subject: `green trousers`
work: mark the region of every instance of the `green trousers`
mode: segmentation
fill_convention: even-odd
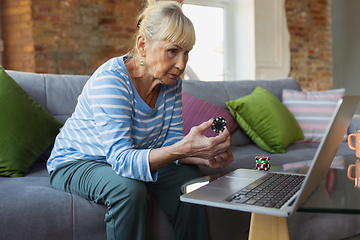
[[[150,191],[166,214],[174,229],[174,232],[177,240],[195,240],[208,239],[207,234],[207,227],[204,207],[197,205],[180,202],[181,188],[182,184],[201,175],[198,166],[190,165],[180,165],[170,164],[158,170],[158,181],[149,183],[123,177],[118,175],[114,172],[109,164],[95,161],[80,161],[82,160],[63,163],[50,173],[50,182],[54,188],[67,192],[81,196],[93,202],[106,205],[108,210],[105,216],[107,239],[112,240],[122,239],[123,240],[141,240],[145,238],[145,222],[147,211],[148,196],[147,191]]]

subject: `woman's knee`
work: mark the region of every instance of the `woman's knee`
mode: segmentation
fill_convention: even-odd
[[[147,203],[148,199],[147,189],[145,184],[146,183],[135,180],[134,181],[133,179],[132,184],[126,186],[126,194],[129,200],[134,203],[138,202],[139,203]]]
[[[148,201],[148,196],[146,187],[144,183],[136,180],[130,179],[126,179],[124,183],[124,181],[120,184],[115,184],[112,188],[111,186],[107,194],[106,201],[106,205],[110,205],[121,204],[125,203],[128,205],[140,206],[141,205],[146,205]]]

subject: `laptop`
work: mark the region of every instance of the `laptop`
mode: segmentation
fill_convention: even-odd
[[[360,96],[346,96],[338,102],[332,117],[321,141],[306,175],[291,173],[285,173],[286,178],[297,179],[298,185],[286,183],[289,189],[284,191],[292,191],[296,193],[293,196],[289,195],[282,201],[282,205],[254,203],[254,201],[245,202],[241,199],[246,199],[246,195],[243,191],[248,191],[250,187],[263,187],[259,182],[263,178],[275,177],[272,186],[273,188],[279,186],[278,179],[284,178],[284,173],[271,172],[248,169],[238,169],[216,180],[180,197],[181,201],[191,203],[242,211],[282,217],[287,217],[296,211],[299,207],[315,190],[326,176],[329,168],[341,143],[357,107],[360,101]],[[267,192],[274,192],[273,189]],[[260,190],[262,193],[267,191]]]

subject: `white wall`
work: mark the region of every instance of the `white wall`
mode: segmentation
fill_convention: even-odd
[[[233,62],[234,60],[233,69],[233,73],[232,80],[255,79],[255,20],[255,7],[254,0],[235,0],[234,3],[232,15],[234,18],[232,35],[234,39],[233,42]]]
[[[287,25],[285,6],[285,0],[255,0],[255,39],[256,73],[256,79],[276,79],[288,77],[290,69],[290,51],[289,46],[290,40],[290,36]]]
[[[285,7],[285,0],[233,0],[234,32],[234,73],[233,80],[264,79],[276,79],[288,77],[290,69],[290,51],[289,46],[290,38],[287,26]]]
[[[333,80],[334,78],[333,87],[336,88],[346,88],[346,95],[360,95],[360,25],[359,27],[360,19],[360,0],[331,0],[332,31],[333,47]],[[357,110],[357,113],[360,113],[360,105]]]

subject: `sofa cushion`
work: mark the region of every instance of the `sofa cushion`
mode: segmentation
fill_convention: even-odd
[[[336,89],[327,91],[309,92],[305,93],[301,91],[290,90],[286,89],[283,90],[283,103],[295,117],[299,124],[304,134],[304,141],[320,142],[327,128],[336,106],[339,99],[345,95],[345,89],[344,88],[340,89]],[[346,135],[343,140],[346,141],[347,137]]]
[[[62,124],[58,121],[32,98],[6,73],[2,67],[0,67],[0,120],[0,176],[19,177],[24,175],[35,161],[53,142]]]
[[[63,123],[71,116],[75,109],[77,102],[77,100],[90,76],[84,75],[70,75],[44,74],[44,77],[46,86],[46,90],[47,110],[58,120]]]
[[[193,126],[197,126],[210,119],[215,118],[219,116],[223,117],[227,122],[227,128],[231,134],[238,126],[232,115],[229,111],[222,108],[216,105],[199,98],[197,98],[183,91],[182,93],[183,110],[182,108],[184,131],[185,135],[188,134]],[[219,135],[214,132],[209,128],[203,134],[207,137],[213,137]]]
[[[245,80],[223,81],[211,81],[189,80],[184,80],[183,83],[182,90],[187,93],[191,94],[191,95],[205,100],[209,102],[217,105],[227,110],[226,102],[235,99],[248,95],[254,90],[256,86],[259,86],[266,89],[282,101],[282,93],[283,89],[288,89],[301,90],[300,86],[296,79],[292,78],[287,79],[275,80]]]
[[[184,80],[182,88],[184,92],[207,101],[227,110],[226,102],[232,100],[248,95],[255,89],[255,86],[263,87],[273,94],[281,100],[282,96],[282,89],[288,89],[301,90],[300,86],[295,78],[286,78],[288,79],[274,80],[248,80],[226,81],[211,81],[189,80]],[[231,135],[231,146],[241,146],[250,144],[254,143],[246,134],[243,129],[238,127]]]
[[[225,102],[232,113],[237,122],[257,145],[262,149],[271,153],[285,153],[285,148],[293,142],[303,139],[303,134],[299,125],[294,117],[278,98],[262,87],[256,87],[254,91],[249,95],[232,101]]]

